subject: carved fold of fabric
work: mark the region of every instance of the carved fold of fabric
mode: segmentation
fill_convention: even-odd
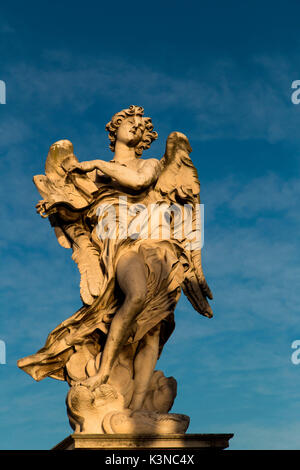
[[[49,335],[44,347],[35,354],[19,360],[18,366],[38,381],[48,376],[61,380],[65,380],[65,364],[73,353],[76,345],[80,345],[93,340],[93,334],[97,329],[107,334],[112,319],[118,307],[118,302],[114,295],[115,284],[114,265],[114,248],[117,252],[116,255],[120,255],[119,251],[125,250],[128,243],[127,239],[120,245],[109,239],[105,241],[106,248],[103,260],[106,271],[104,276],[105,280],[100,295],[91,306],[84,306],[73,315],[56,327]],[[147,269],[147,297],[144,308],[135,321],[128,343],[137,343],[155,326],[162,322],[160,337],[160,352],[173,331],[175,326],[174,319],[174,310],[180,296],[180,282],[182,275],[182,269],[175,254],[171,243],[167,242],[163,245],[136,241],[133,246],[143,256]]]

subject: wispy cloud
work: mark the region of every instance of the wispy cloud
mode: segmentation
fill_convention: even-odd
[[[82,113],[105,98],[120,107],[129,105],[128,99],[152,109],[158,105],[161,113],[176,108],[189,115],[193,129],[192,134],[193,139],[205,140],[214,139],[261,139],[270,142],[277,142],[288,138],[297,141],[299,137],[297,124],[299,109],[291,103],[291,83],[295,78],[293,74],[291,64],[280,56],[270,58],[254,56],[248,59],[248,70],[255,67],[255,74],[245,75],[233,60],[221,60],[207,63],[201,68],[196,69],[190,66],[176,76],[159,71],[143,65],[133,65],[122,58],[116,59],[92,59],[74,56],[66,52],[50,52],[44,54],[44,66],[38,68],[27,63],[14,64],[10,70],[10,85],[18,96],[18,102],[36,104],[36,113],[40,120],[44,118],[37,108],[45,104],[51,110],[71,105],[72,111]]]

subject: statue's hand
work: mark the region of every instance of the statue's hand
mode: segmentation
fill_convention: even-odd
[[[83,171],[83,164],[78,162],[70,161],[67,160],[63,162],[62,163],[61,165],[65,171],[69,173],[76,171]]]

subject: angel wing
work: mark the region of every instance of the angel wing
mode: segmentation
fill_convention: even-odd
[[[72,259],[76,262],[81,276],[80,285],[80,295],[82,300],[85,304],[90,305],[94,302],[95,298],[99,295],[103,281],[103,274],[101,269],[99,260],[100,258],[100,253],[92,243],[91,241],[89,232],[84,232],[80,228],[80,235],[74,237],[74,241],[72,245],[73,251]],[[70,226],[67,230],[72,230]],[[75,227],[75,232],[79,228]]]
[[[93,198],[93,193],[99,189],[88,176],[72,174],[66,169],[79,162],[73,152],[73,144],[67,140],[62,140],[51,145],[45,164],[45,175],[38,175],[34,176],[34,182],[43,199],[36,207],[41,216],[45,218],[49,217],[50,222],[54,229],[59,243],[63,248],[72,248],[73,252],[72,258],[77,264],[81,276],[80,287],[80,293],[82,300],[85,304],[91,305],[100,292],[103,276],[100,266],[99,252],[91,240],[91,235],[82,222],[80,215],[88,207]]]
[[[94,182],[86,175],[73,174],[67,170],[74,165],[78,164],[78,160],[74,153],[72,143],[68,140],[61,140],[51,145],[47,157],[45,165],[45,175],[36,175],[33,179],[37,188],[44,200],[40,202],[37,208],[41,215],[47,217],[47,212],[51,211],[52,206],[59,203],[63,203],[74,209],[82,209],[88,206],[93,198],[93,193],[99,189]]]
[[[154,189],[159,194],[170,201],[181,205],[189,204],[192,209],[192,226],[195,231],[200,230],[197,214],[197,204],[200,204],[200,185],[196,168],[195,168],[189,155],[192,150],[188,139],[184,134],[177,132],[172,132],[169,136],[167,140],[165,153],[161,161],[162,171]],[[192,304],[195,310],[201,314],[210,318],[213,314],[212,310],[207,300],[213,298],[211,291],[205,279],[202,268],[201,257],[201,249],[199,245],[194,248],[186,248],[192,246],[186,238],[185,243],[184,263],[185,273],[182,288],[184,293]]]

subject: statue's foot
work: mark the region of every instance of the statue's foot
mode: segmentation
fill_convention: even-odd
[[[76,384],[76,386],[80,386],[78,385],[84,386],[88,388],[92,391],[93,391],[101,385],[107,383],[108,379],[108,375],[102,376],[104,375],[97,374],[97,375],[90,377],[89,378],[82,381],[78,381]]]

